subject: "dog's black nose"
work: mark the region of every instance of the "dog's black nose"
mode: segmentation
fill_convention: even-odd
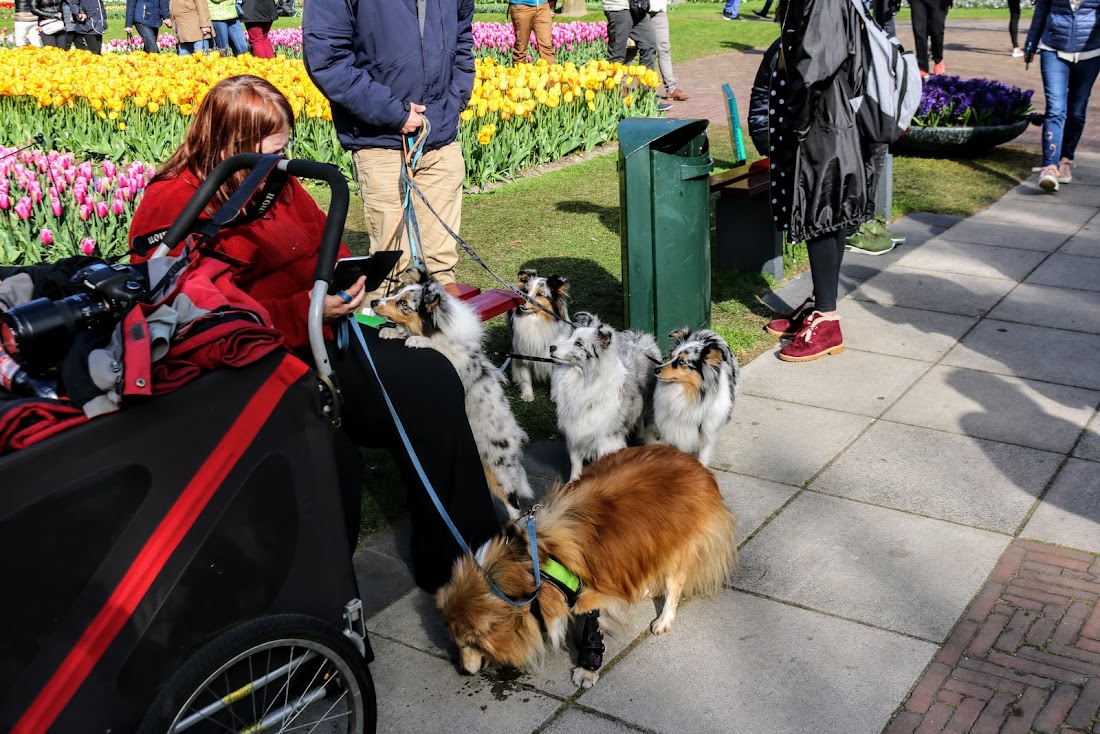
[[[556,345],[552,345],[549,347],[549,351],[551,354],[555,353],[557,348]]]
[[[375,299],[371,301],[371,307],[374,308],[378,306],[380,302],[381,299]]]

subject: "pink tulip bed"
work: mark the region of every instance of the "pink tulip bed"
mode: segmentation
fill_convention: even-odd
[[[572,62],[579,65],[593,59],[604,59],[607,54],[607,22],[578,22],[554,23],[552,30],[552,37],[557,63]],[[473,22],[473,30],[475,55],[482,57],[490,56],[503,63],[511,63],[512,48],[515,40],[514,28],[510,23],[488,22]],[[302,58],[302,28],[286,28],[271,31],[269,36],[276,52],[289,58]],[[109,41],[104,46],[104,51],[110,53],[127,53],[142,50],[141,38],[135,37]],[[162,51],[175,52],[178,40],[171,34],[163,34],[158,37],[158,45]],[[533,61],[538,59],[537,41],[532,33],[529,59]]]
[[[0,263],[7,265],[27,265],[81,254],[108,257],[122,255],[127,251],[128,228],[135,208],[154,172],[152,167],[140,162],[133,162],[122,168],[108,159],[99,163],[77,162],[72,154],[30,149],[11,154],[17,149],[0,146],[0,241]]]

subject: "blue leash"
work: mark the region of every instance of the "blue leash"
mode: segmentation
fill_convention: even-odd
[[[535,591],[529,599],[519,602],[510,598],[499,589],[477,561],[468,545],[464,540],[443,506],[426,474],[382,381],[358,321],[351,317],[351,325],[366,356],[373,374],[381,389],[385,402],[407,452],[419,477],[435,507],[462,551],[471,556],[495,595],[514,607],[526,607],[536,599],[541,585],[541,579],[533,510],[527,514],[527,525],[535,583]]]
[[[422,264],[419,255],[419,243],[421,239],[417,219],[413,208],[412,191],[414,187],[412,177],[424,149],[424,145],[430,132],[431,126],[427,119],[423,117],[423,125],[421,134],[408,134],[403,141],[403,146],[407,152],[407,157],[402,166],[401,180],[404,191],[403,213],[405,228],[409,238],[411,259],[414,267],[419,268]]]

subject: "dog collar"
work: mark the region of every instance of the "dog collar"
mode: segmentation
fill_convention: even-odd
[[[546,558],[540,565],[540,575],[542,579],[559,589],[563,593],[570,608],[576,605],[582,581],[577,576],[553,558]]]

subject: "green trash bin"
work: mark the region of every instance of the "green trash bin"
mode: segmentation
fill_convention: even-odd
[[[621,236],[626,328],[653,333],[664,351],[671,345],[667,333],[684,324],[696,329],[710,326],[711,284],[709,175],[713,169],[706,132],[708,120],[645,118],[627,118],[618,125]]]

